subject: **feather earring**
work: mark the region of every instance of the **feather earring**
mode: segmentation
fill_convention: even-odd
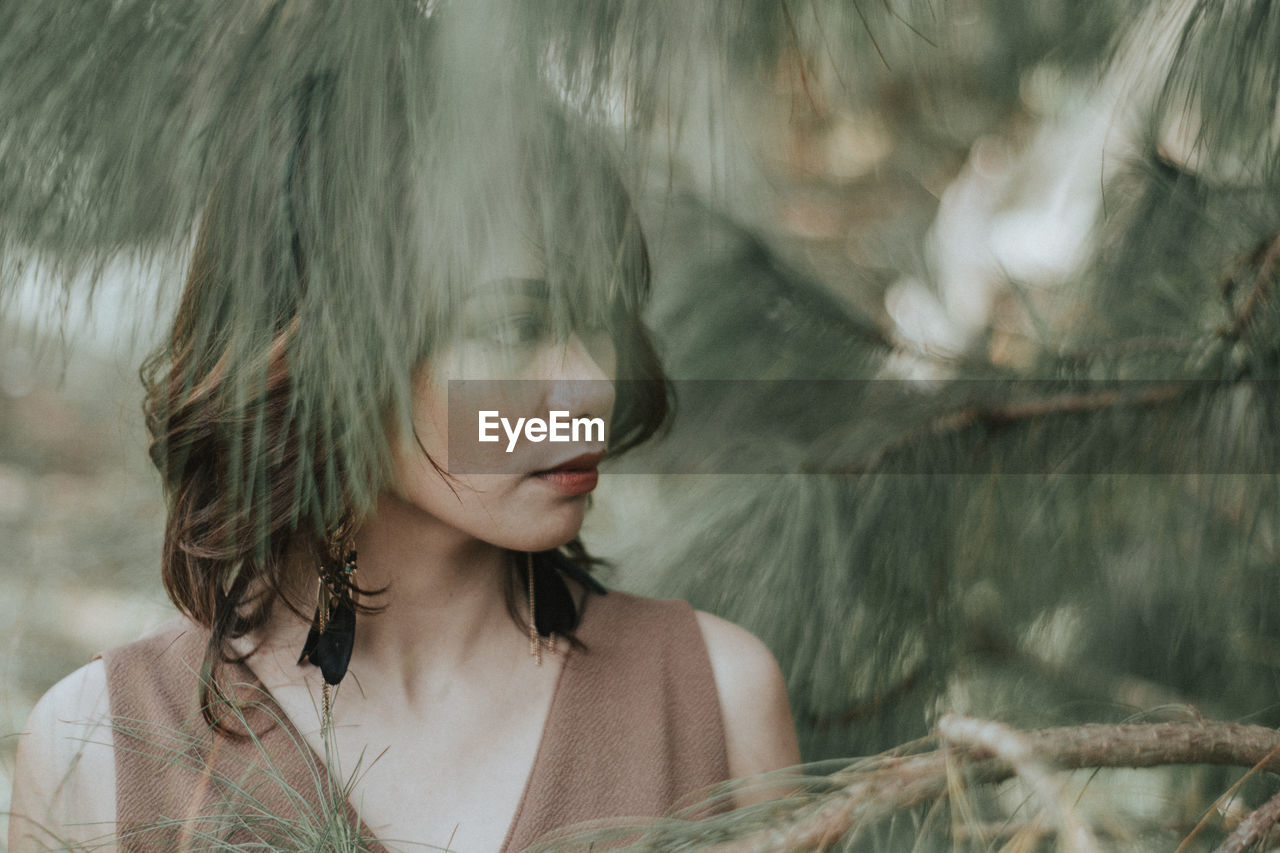
[[[541,653],[544,648],[554,651],[554,634],[568,635],[578,626],[579,613],[571,591],[565,580],[566,575],[594,593],[604,595],[607,591],[597,580],[557,549],[526,554],[524,579],[528,590],[530,653],[541,665]]]
[[[322,728],[328,729],[331,716],[330,687],[340,683],[347,671],[353,650],[356,612],[354,595],[357,573],[357,552],[353,549],[347,549],[340,566],[334,571],[327,562],[322,562],[317,584],[317,607],[298,664],[308,662],[320,668],[323,680],[322,693]],[[343,553],[340,545],[337,553]]]

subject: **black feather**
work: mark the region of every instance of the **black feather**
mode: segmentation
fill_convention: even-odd
[[[309,660],[315,651],[319,637],[319,633],[316,627],[320,620],[320,612],[318,606],[312,620],[312,625],[310,629],[300,656],[297,662],[300,665]]]
[[[313,649],[310,654],[310,662],[320,668],[325,683],[336,686],[346,674],[353,650],[355,626],[355,608],[349,599],[343,598],[334,603],[329,620],[323,632],[319,632]]]
[[[552,634],[569,634],[578,626],[579,614],[570,589],[564,578],[566,574],[595,594],[607,594],[606,589],[572,560],[557,549],[534,554],[535,627],[539,635],[546,637]]]
[[[604,596],[608,591],[597,579],[581,567],[574,561],[558,550],[553,550],[536,555],[544,558],[545,562],[592,592]]]

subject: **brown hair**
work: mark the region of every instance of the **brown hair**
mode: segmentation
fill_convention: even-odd
[[[219,664],[233,660],[226,643],[265,626],[278,602],[308,620],[312,603],[293,600],[291,567],[304,560],[323,568],[333,559],[326,541],[337,526],[359,522],[352,495],[376,492],[383,482],[358,482],[375,476],[376,465],[346,471],[329,435],[298,431],[297,408],[322,406],[325,401],[302,399],[316,383],[299,382],[289,354],[306,330],[299,322],[295,301],[277,300],[269,332],[256,349],[224,328],[227,273],[220,263],[219,223],[228,215],[216,193],[205,212],[170,336],[146,361],[141,372],[151,459],[162,475],[168,508],[162,555],[162,580],[170,598],[181,612],[211,631],[202,674],[201,702],[207,721],[220,726],[214,705],[225,697],[216,684]],[[628,279],[612,298],[611,327],[618,354],[618,386],[611,451],[613,456],[648,440],[667,419],[671,403],[670,389],[639,313],[648,295],[650,270],[647,249],[633,208],[615,173],[596,171],[616,200],[616,221],[604,230],[617,239],[615,250]],[[300,294],[307,286],[305,241],[292,238],[293,286]],[[576,538],[561,553],[585,570],[596,562]],[[339,488],[300,502],[302,484],[323,481],[340,483]],[[391,394],[371,402],[388,422],[398,396]],[[558,204],[572,205],[572,182],[552,189]],[[508,609],[519,622],[514,596],[518,584],[507,584]],[[376,596],[380,590],[356,590],[362,596]],[[380,608],[360,605],[367,613]]]

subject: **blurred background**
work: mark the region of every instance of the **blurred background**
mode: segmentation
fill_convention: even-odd
[[[1272,601],[1277,561],[1280,173],[1277,149],[1280,14],[1266,2],[1138,2],[1134,0],[953,0],[945,3],[748,2],[717,21],[721,38],[692,43],[639,131],[616,102],[596,114],[626,160],[656,269],[650,320],[681,400],[675,429],[604,476],[583,538],[611,562],[607,582],[650,595],[680,597],[751,628],[771,646],[786,673],[806,761],[872,754],[927,735],[942,712],[957,711],[1025,726],[1211,718],[1278,724],[1280,625]],[[158,335],[156,304],[174,296],[174,275],[121,265],[102,278],[91,314],[59,312],[33,284],[12,287],[0,340],[0,563],[9,593],[1,599],[0,732],[15,733],[41,692],[102,649],[132,639],[170,615],[157,573],[163,506],[141,426],[138,362]],[[1117,849],[1171,849],[1208,815],[1207,846],[1275,787],[1252,777],[1228,804],[1213,803],[1244,771],[1166,767],[1081,780],[1080,802],[1115,833]],[[663,45],[689,37],[675,12],[646,21]],[[1019,802],[998,796],[982,806],[992,821],[1014,825]],[[707,440],[710,420],[747,425],[732,441]],[[5,737],[0,765],[0,807],[16,739]],[[879,837],[884,849],[901,849],[913,826]],[[702,476],[670,460],[703,459]],[[734,465],[752,453],[777,465]]]

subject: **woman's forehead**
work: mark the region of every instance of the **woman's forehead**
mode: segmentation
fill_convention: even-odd
[[[468,300],[504,297],[524,297],[538,299],[547,299],[550,294],[550,285],[544,277],[505,276],[504,277],[481,279],[467,295]]]
[[[514,278],[547,278],[547,254],[543,247],[543,229],[530,211],[508,199],[485,206],[478,219],[472,220],[476,229],[471,245],[476,247],[475,266],[475,280]]]
[[[546,254],[537,235],[538,231],[531,220],[508,214],[491,218],[486,227],[476,273],[476,281],[499,281],[509,279],[545,279],[547,274]]]

